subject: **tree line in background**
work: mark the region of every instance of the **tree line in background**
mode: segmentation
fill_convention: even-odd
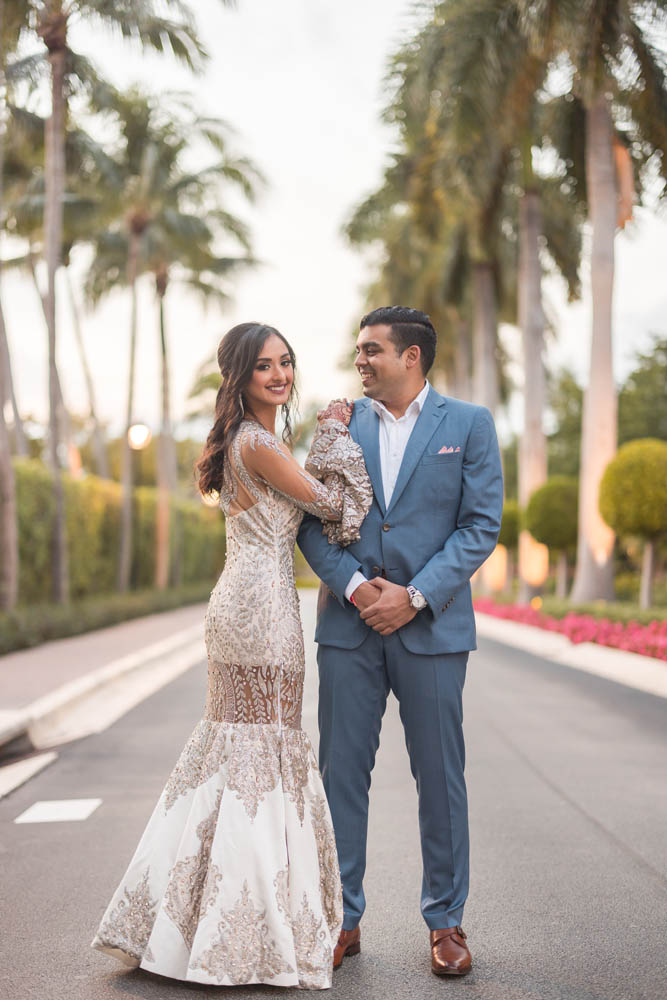
[[[576,566],[571,597],[576,602],[614,598],[614,528],[627,530],[628,520],[599,512],[600,484],[617,450],[617,395],[612,372],[612,305],[615,235],[631,218],[636,198],[660,199],[664,195],[667,166],[666,10],[663,3],[583,0],[444,0],[420,5],[420,26],[393,57],[389,75],[390,96],[383,117],[397,129],[398,145],[379,187],[357,206],[345,228],[352,245],[369,249],[378,266],[367,300],[407,302],[429,313],[441,335],[438,363],[451,393],[484,405],[494,413],[509,393],[498,323],[515,322],[521,331],[523,355],[523,430],[517,446],[517,503],[523,511],[554,469],[544,422],[548,399],[543,360],[546,321],[542,287],[545,273],[560,274],[571,300],[579,296],[582,244],[587,238],[592,312],[590,367],[583,391],[576,388],[579,432],[570,457],[578,456],[577,519],[570,503],[569,519],[576,531]],[[531,566],[545,556],[524,518],[518,540],[520,597],[525,600],[536,592]],[[661,448],[652,468],[659,477],[666,464]],[[655,423],[643,424],[650,437],[658,437]],[[663,529],[667,502],[659,493]]]
[[[228,129],[220,120],[200,115],[187,95],[151,95],[134,88],[123,94],[101,77],[87,56],[70,48],[69,31],[73,19],[200,71],[208,58],[188,5],[177,0],[115,0],[0,0],[0,234],[3,238],[0,269],[20,269],[30,276],[42,306],[48,346],[49,420],[46,455],[52,479],[53,500],[50,568],[53,600],[64,604],[71,594],[63,471],[77,462],[72,417],[68,414],[56,361],[60,296],[66,291],[88,390],[95,472],[104,478],[110,474],[108,451],[96,409],[95,396],[81,330],[81,304],[94,308],[112,289],[127,289],[129,346],[125,433],[120,441],[122,496],[116,585],[121,592],[129,588],[132,574],[134,465],[128,433],[135,419],[134,402],[138,280],[146,274],[153,279],[157,303],[156,335],[161,383],[161,424],[158,438],[155,585],[165,588],[169,580],[171,493],[177,488],[177,459],[171,424],[166,295],[172,282],[184,282],[207,299],[226,301],[234,273],[253,264],[249,235],[241,220],[221,207],[226,186],[233,186],[251,200],[262,178],[250,160],[230,153]],[[26,456],[29,444],[17,403],[7,333],[0,292],[0,609],[12,608],[18,599],[19,543],[15,475],[11,455]],[[86,246],[89,262],[83,288],[73,286],[69,265],[73,249]],[[44,119],[34,110],[48,93],[49,113]],[[12,427],[5,422],[5,403],[12,409]],[[16,253],[6,257],[7,237]],[[193,169],[191,163],[205,160],[207,166]]]
[[[559,589],[568,588],[568,564],[576,549],[573,600],[613,596],[613,531],[645,537],[643,581],[652,579],[656,512],[664,511],[664,491],[644,489],[633,501],[610,480],[599,512],[600,485],[620,443],[648,437],[667,440],[664,387],[667,374],[667,342],[656,341],[617,393],[612,376],[611,304],[615,234],[631,217],[636,198],[659,200],[664,192],[667,138],[663,4],[549,0],[448,0],[421,4],[419,27],[392,59],[385,118],[397,128],[398,144],[379,187],[358,206],[345,226],[352,245],[368,249],[377,264],[368,304],[397,300],[429,311],[441,336],[436,367],[451,393],[497,410],[511,390],[498,324],[517,323],[522,333],[524,432],[504,452],[507,500],[501,540],[517,539],[521,597],[535,593],[531,564],[546,543],[559,554]],[[0,273],[15,270],[27,275],[41,304],[49,347],[49,428],[45,439],[21,419],[0,296],[0,608],[12,608],[19,594],[18,479],[24,456],[46,457],[54,489],[48,520],[52,598],[62,603],[78,591],[67,561],[77,542],[68,535],[65,471],[85,470],[121,481],[117,546],[114,583],[121,592],[136,584],[137,531],[144,538],[135,486],[155,486],[154,529],[156,545],[150,573],[159,589],[180,578],[180,515],[174,515],[174,495],[186,496],[199,443],[172,438],[168,337],[168,289],[182,281],[206,298],[225,302],[237,272],[254,265],[249,234],[241,219],[220,207],[230,186],[251,200],[263,179],[249,159],[231,154],[229,133],[221,121],[200,116],[188,95],[118,92],[68,40],[73,17],[199,71],[208,58],[187,5],[175,0],[110,3],[106,0],[0,0]],[[123,435],[108,442],[98,414],[83,338],[83,306],[93,310],[115,288],[127,296],[128,381]],[[583,390],[568,371],[545,379],[543,356],[546,321],[542,290],[544,274],[560,274],[571,300],[579,296],[582,246],[588,244],[593,308],[590,371]],[[134,416],[138,281],[151,281],[155,292],[156,363],[161,379],[161,433],[141,454],[131,452],[129,432]],[[66,296],[88,392],[89,413],[84,420],[68,412],[56,360],[60,296]],[[660,476],[665,460],[661,450],[632,454],[617,475]],[[220,377],[203,368],[191,394],[203,404]],[[71,258],[82,247],[87,264],[83,285],[72,279]],[[569,529],[567,542],[548,533],[557,527]],[[642,600],[650,599],[650,585],[642,583]],[[556,426],[545,432],[545,412]]]
[[[652,603],[655,566],[666,564],[665,528],[667,517],[667,339],[656,337],[651,349],[637,353],[633,367],[618,391],[618,454],[607,468],[601,484],[600,507],[606,522],[613,526],[620,539],[614,551],[616,595],[627,600],[637,600],[644,609]],[[519,440],[516,436],[503,447],[506,498],[500,542],[509,552],[512,565],[507,582],[512,585],[514,556],[522,524],[539,543],[546,545],[556,560],[555,596],[565,599],[570,583],[570,565],[576,553],[578,490],[583,399],[584,392],[571,371],[563,369],[547,380],[548,416],[554,428],[547,434],[548,480],[532,494],[524,509],[518,503],[518,464]],[[663,587],[656,603],[667,604],[667,590]]]

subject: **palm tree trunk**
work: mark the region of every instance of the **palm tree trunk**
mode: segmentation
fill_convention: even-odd
[[[494,415],[499,401],[499,384],[496,348],[497,342],[497,308],[494,275],[492,265],[486,261],[478,261],[473,264],[473,400],[478,404],[486,406]]]
[[[508,548],[507,551],[507,564],[506,587],[506,592],[512,594],[515,576],[515,554],[513,550]]]
[[[0,303],[0,531],[0,610],[10,610],[16,605],[18,594],[18,571],[19,567],[18,534],[15,481],[9,443],[9,437],[4,415],[6,394],[11,397],[15,416],[15,429],[17,448],[21,440],[25,443],[22,426],[15,403],[4,317]],[[4,199],[4,106],[2,112],[3,118],[0,122],[0,209]],[[0,0],[0,46],[4,35],[4,1]],[[0,55],[0,86],[4,93],[4,49]]]
[[[11,361],[4,317],[4,311],[0,299],[0,362],[3,372],[0,382],[0,405],[4,406],[7,400],[11,402],[14,426],[14,452],[21,457],[27,457],[29,451],[26,437],[16,398],[11,367]]]
[[[571,600],[581,603],[596,599],[614,599],[612,550],[615,535],[602,519],[598,507],[599,485],[605,468],[616,452],[617,440],[617,402],[613,374],[612,343],[612,302],[614,271],[614,240],[617,212],[617,195],[613,154],[611,113],[607,96],[602,92],[587,110],[586,157],[587,182],[592,230],[591,279],[593,314],[589,378],[583,404],[577,562]]]
[[[8,431],[4,415],[4,405],[0,405],[0,610],[9,610],[15,606],[18,595],[18,531],[14,472],[10,452]],[[5,379],[4,358],[0,354],[0,378]]]
[[[542,424],[545,402],[545,380],[543,360],[544,336],[544,320],[541,289],[541,265],[539,255],[539,240],[541,233],[541,209],[540,196],[536,190],[526,189],[519,206],[518,316],[523,346],[524,374],[524,387],[523,396],[524,424],[519,443],[518,497],[521,508],[525,508],[533,492],[545,482],[547,474],[546,439]],[[525,528],[519,535],[519,603],[527,603],[542,589],[527,579],[529,566],[535,561],[537,542]]]
[[[169,370],[165,323],[164,298],[166,288],[158,290],[160,341],[162,405],[160,438],[158,444],[158,464],[157,469],[158,491],[156,530],[156,553],[155,584],[158,589],[165,589],[169,582],[170,533],[170,493],[176,486],[173,440],[171,432]]]
[[[66,18],[59,6],[54,10],[50,8],[40,30],[48,50],[51,74],[52,108],[46,123],[45,138],[45,216],[44,220],[45,252],[48,274],[47,311],[49,372],[49,455],[54,487],[54,524],[52,566],[54,599],[61,604],[67,602],[69,595],[68,559],[65,514],[64,488],[58,452],[59,448],[58,417],[59,402],[56,363],[56,277],[61,255],[63,220],[65,95],[64,88],[66,50]]]
[[[131,312],[128,387],[125,430],[122,448],[122,467],[121,471],[122,497],[120,555],[118,574],[118,587],[121,592],[128,591],[130,584],[132,553],[133,480],[132,469],[132,454],[129,438],[129,432],[133,422],[137,326],[137,278],[140,235],[131,229],[129,238],[128,259],[128,281],[131,291]]]
[[[56,382],[58,441],[64,443],[67,457],[67,464],[70,475],[76,478],[80,475],[82,464],[79,450],[75,442],[69,412],[66,405],[58,371],[56,366],[55,374]],[[41,302],[48,332],[49,320],[49,307],[48,296],[42,293],[37,276],[35,265],[34,256],[30,253],[30,269],[35,287]]]
[[[92,438],[96,469],[98,475],[106,479],[110,478],[109,467],[103,429],[96,414],[95,394],[91,371],[89,366],[84,344],[80,319],[80,311],[76,299],[71,279],[69,266],[65,270],[73,322],[73,326],[80,359],[88,394],[90,417],[93,425]]]
[[[640,588],[640,609],[647,609],[651,607],[653,594],[653,583],[655,552],[655,543],[653,539],[647,539],[644,543]]]
[[[455,345],[452,395],[463,400],[470,400],[471,396],[470,349],[470,332],[468,320],[459,314],[457,309],[457,314],[454,319],[456,341]]]

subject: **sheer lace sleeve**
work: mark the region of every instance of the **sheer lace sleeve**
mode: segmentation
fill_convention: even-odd
[[[337,480],[330,483],[322,482],[312,476],[299,465],[288,450],[267,429],[257,426],[245,434],[241,446],[241,456],[242,462],[250,476],[259,481],[290,500],[301,509],[327,522],[339,521],[343,517],[345,504],[343,493],[343,484]]]
[[[323,518],[323,530],[327,535],[330,543],[345,546],[359,539],[361,525],[369,510],[372,502],[372,488],[366,469],[361,448],[351,437],[347,426],[341,421],[334,419],[324,419],[318,425],[305,466],[311,475],[323,481],[327,488],[336,492],[342,499],[342,511],[336,519]]]

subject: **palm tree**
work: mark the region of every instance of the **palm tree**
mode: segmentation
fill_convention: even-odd
[[[439,125],[446,154],[449,183],[460,199],[468,191],[468,204],[461,230],[470,259],[476,305],[475,340],[476,401],[488,404],[496,398],[494,352],[497,348],[493,273],[505,274],[505,287],[512,272],[506,262],[499,272],[497,263],[515,240],[518,259],[516,304],[506,295],[505,312],[511,321],[517,319],[522,335],[524,371],[524,422],[519,461],[519,501],[524,506],[532,492],[546,479],[546,441],[542,424],[545,401],[541,242],[545,243],[551,260],[567,280],[571,296],[577,293],[579,249],[578,203],[558,177],[543,177],[534,168],[534,149],[542,144],[541,92],[548,64],[527,46],[518,5],[500,0],[449,0],[438,5],[422,31],[419,43],[421,70],[414,79],[429,95],[430,106],[440,102],[443,107]],[[523,600],[532,595],[524,571],[530,562],[534,543],[526,530],[520,536],[519,559]],[[563,219],[569,223],[570,240],[563,239]]]
[[[0,609],[7,610],[15,606],[18,596],[18,583],[19,561],[15,482],[8,431],[4,411],[7,398],[11,400],[14,418],[14,430],[18,454],[27,454],[27,446],[14,391],[2,301],[0,296]],[[0,95],[3,103],[0,107],[0,236],[4,228],[4,175],[6,108],[5,52],[17,43],[22,21],[22,6],[12,0],[0,0]],[[0,278],[2,253],[0,251]]]
[[[193,21],[185,5],[179,0],[165,0],[160,4],[151,0],[117,0],[113,3],[103,0],[26,0],[31,24],[45,46],[50,71],[51,113],[46,126],[44,247],[48,278],[47,309],[49,344],[49,398],[50,458],[53,471],[55,502],[53,564],[55,599],[62,603],[68,599],[68,578],[63,486],[58,457],[58,396],[56,372],[56,274],[61,262],[65,168],[64,141],[67,112],[67,78],[77,71],[76,60],[68,46],[68,28],[72,17],[121,34],[159,52],[170,51],[178,59],[195,68],[202,63],[206,53],[197,37]],[[177,21],[160,16],[159,8],[175,13]]]
[[[166,107],[133,91],[117,100],[117,111],[125,146],[119,166],[120,187],[117,192],[113,224],[98,237],[86,288],[93,302],[125,280],[131,289],[130,380],[126,415],[127,429],[132,423],[134,401],[134,361],[136,346],[136,294],[138,277],[147,271],[153,274],[158,301],[161,381],[161,429],[159,446],[156,586],[166,587],[169,579],[169,494],[176,484],[176,463],[172,434],[165,304],[167,289],[175,276],[206,298],[227,299],[225,280],[236,268],[250,263],[246,228],[231,214],[216,207],[222,180],[238,185],[246,196],[252,198],[259,176],[253,165],[245,158],[233,159],[226,151],[226,128],[220,120],[197,117],[185,98]],[[132,502],[131,456],[127,440],[124,446],[123,475],[124,496],[119,583],[122,590],[129,586],[131,563]],[[183,160],[192,142],[208,145],[218,161],[196,172],[184,170]],[[231,235],[246,253],[243,257],[218,256],[213,246],[221,234]]]
[[[96,414],[94,385],[87,359],[81,326],[80,310],[72,284],[69,266],[71,249],[76,244],[89,242],[104,223],[104,189],[116,168],[115,162],[87,132],[75,123],[70,122],[65,137],[65,153],[67,192],[63,213],[65,241],[61,252],[69,295],[74,334],[87,388],[94,454],[97,474],[106,478],[109,474],[103,428]],[[31,277],[40,300],[45,319],[48,325],[47,297],[39,283],[36,266],[41,251],[45,197],[45,184],[43,168],[45,122],[39,115],[11,104],[8,137],[9,164],[6,173],[10,190],[6,205],[7,224],[13,234],[28,242],[28,251],[5,262],[5,267],[23,270]],[[64,402],[59,375],[56,369],[59,410],[60,439],[66,441],[71,473],[80,467],[80,458],[73,440],[70,417]]]
[[[69,248],[64,259],[66,280],[75,339],[83,372],[88,398],[89,419],[91,426],[93,451],[97,475],[106,479],[110,478],[109,464],[106,445],[104,428],[98,416],[94,384],[86,349],[83,334],[81,315],[81,311],[72,279],[69,263]]]
[[[5,190],[4,179],[7,120],[7,84],[5,68],[5,53],[12,50],[17,44],[21,25],[21,12],[19,3],[0,0],[0,99],[2,103],[0,107],[0,233],[4,232],[5,218]],[[0,354],[3,373],[0,379],[0,404],[3,408],[8,399],[11,403],[13,415],[16,454],[24,457],[28,452],[26,439],[15,393],[11,367],[11,361],[1,294],[0,296]],[[2,274],[2,260],[0,255],[0,281]]]
[[[616,451],[617,406],[612,363],[612,307],[615,231],[628,219],[627,184],[630,153],[639,170],[649,157],[664,179],[667,174],[667,93],[664,56],[657,42],[666,25],[664,2],[630,4],[622,0],[587,0],[575,5],[563,0],[535,3],[530,0],[517,0],[533,50],[551,60],[566,59],[572,75],[572,109],[585,123],[585,184],[592,236],[591,255],[591,285],[593,308],[589,380],[584,395],[577,560],[572,599],[578,601],[613,597],[613,531],[603,522],[598,509],[599,484],[604,470]],[[618,132],[624,132],[627,142],[622,142]]]
[[[436,366],[444,370],[448,391],[465,396],[470,394],[470,328],[475,326],[478,334],[485,326],[479,323],[480,301],[469,292],[472,272],[469,249],[472,238],[461,200],[454,196],[451,171],[444,166],[438,120],[441,110],[432,103],[428,92],[419,76],[419,46],[410,42],[394,57],[390,74],[394,92],[384,117],[399,127],[402,146],[385,172],[383,184],[357,207],[344,230],[354,246],[382,247],[382,257],[378,277],[368,290],[369,303],[384,300],[409,302],[428,312],[441,334]],[[490,395],[495,396],[499,380],[495,368],[498,360],[494,349],[490,360],[493,366]],[[478,373],[481,366],[480,336],[475,339]],[[495,344],[495,305],[492,311],[493,338]],[[495,302],[495,272],[492,268],[493,296]]]

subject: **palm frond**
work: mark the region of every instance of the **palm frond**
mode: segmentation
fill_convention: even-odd
[[[48,55],[44,49],[20,58],[8,59],[5,66],[5,76],[8,86],[14,87],[26,81],[35,86],[48,76],[49,68]]]
[[[143,48],[151,49],[159,53],[172,55],[194,72],[200,72],[208,56],[206,49],[199,39],[191,19],[178,21],[156,15],[146,4],[136,4],[124,0],[120,3],[108,4],[100,4],[93,14],[109,32],[118,34],[127,41],[133,42]]]

